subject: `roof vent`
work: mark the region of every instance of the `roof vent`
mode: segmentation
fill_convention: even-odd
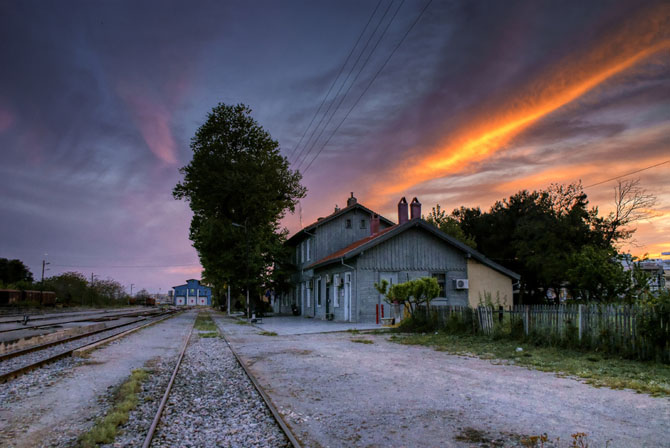
[[[351,206],[357,203],[357,199],[354,197],[354,193],[352,191],[351,194],[350,198],[347,199],[347,207]]]

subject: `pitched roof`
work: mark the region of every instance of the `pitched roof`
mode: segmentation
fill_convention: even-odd
[[[507,276],[517,280],[521,277],[518,274],[491,260],[482,254],[453,237],[444,233],[434,226],[419,218],[408,221],[401,225],[397,225],[383,230],[376,234],[362,239],[342,249],[323,258],[308,266],[307,269],[312,269],[324,266],[339,260],[350,259],[371,248],[411,228],[416,228],[427,231],[452,246],[469,255],[470,257]]]
[[[354,209],[360,209],[370,214],[378,214],[380,217],[380,221],[390,226],[394,226],[394,222],[382,216],[368,208],[358,203],[353,204],[353,205],[343,208],[338,211],[333,213],[310,224],[306,226],[289,238],[288,243],[298,238],[306,232],[335,219]]]

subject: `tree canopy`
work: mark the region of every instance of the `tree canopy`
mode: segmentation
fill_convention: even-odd
[[[287,211],[294,212],[297,200],[305,196],[306,190],[300,183],[301,174],[290,169],[288,162],[280,153],[278,143],[252,118],[250,109],[243,104],[233,105],[219,104],[209,114],[206,121],[197,131],[190,144],[193,154],[191,162],[180,170],[184,177],[173,190],[174,198],[188,201],[193,214],[190,229],[190,238],[199,255],[204,271],[203,275],[216,287],[220,288],[225,283],[243,289],[247,286],[258,289],[272,280],[273,265],[285,255],[283,245],[287,232],[279,223]]]
[[[0,258],[0,284],[9,285],[25,282],[30,283],[33,281],[33,276],[29,269],[21,260],[13,259]]]
[[[521,275],[520,296],[521,303],[540,303],[546,301],[549,291],[557,298],[560,288],[567,288],[573,296],[589,300],[615,300],[624,296],[630,282],[618,260],[617,244],[631,237],[634,229],[627,227],[641,216],[641,208],[653,205],[653,196],[640,189],[636,180],[617,184],[615,191],[615,211],[605,217],[599,217],[597,208],[589,208],[588,199],[580,183],[565,185],[554,184],[545,190],[531,191],[523,190],[494,204],[487,213],[478,208],[461,208],[453,211],[450,217],[446,217],[437,208],[429,218],[439,224],[451,220],[457,223],[466,239],[451,230],[451,234],[464,241],[473,240],[477,250]]]

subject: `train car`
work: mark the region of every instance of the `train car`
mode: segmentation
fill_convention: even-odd
[[[146,306],[156,306],[156,299],[153,297],[147,297],[145,303]]]
[[[0,306],[5,305],[12,305],[21,302],[31,302],[46,306],[53,306],[56,302],[56,293],[52,291],[18,290],[2,289],[0,292]]]
[[[10,305],[15,303],[21,300],[22,292],[18,290],[6,289],[0,289],[0,305]]]
[[[43,291],[42,294],[41,304],[44,306],[54,306],[56,303],[56,293],[52,291]]]

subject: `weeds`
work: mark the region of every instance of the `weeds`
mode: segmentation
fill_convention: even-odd
[[[198,334],[200,338],[214,338],[219,337],[219,333],[217,332],[201,332]]]
[[[132,371],[131,376],[122,384],[117,392],[115,399],[115,403],[109,413],[104,417],[96,422],[94,426],[86,433],[81,436],[79,440],[78,446],[82,448],[96,447],[99,444],[108,444],[113,442],[118,432],[118,427],[127,422],[129,416],[129,412],[137,406],[138,402],[138,393],[140,392],[142,382],[145,381],[149,374],[145,369],[137,369]]]
[[[258,334],[266,336],[277,336],[279,335],[275,332],[271,331],[264,331]]]
[[[622,389],[627,388],[654,396],[670,396],[670,366],[662,363],[637,361],[617,358],[603,354],[595,354],[566,348],[535,346],[523,344],[523,352],[516,351],[519,341],[499,340],[470,335],[450,335],[442,333],[431,334],[417,334],[391,335],[390,340],[401,344],[429,346],[439,351],[444,351],[454,354],[479,357],[485,359],[502,359],[514,364],[542,371],[556,372],[560,375],[575,376],[596,387],[608,387],[614,389]]]
[[[212,319],[209,313],[204,312],[200,312],[197,317],[194,326],[195,330],[206,332],[218,332],[218,327]]]
[[[359,338],[355,339],[351,339],[351,342],[357,343],[368,344],[373,344],[374,342],[374,341],[366,339],[362,339]]]

